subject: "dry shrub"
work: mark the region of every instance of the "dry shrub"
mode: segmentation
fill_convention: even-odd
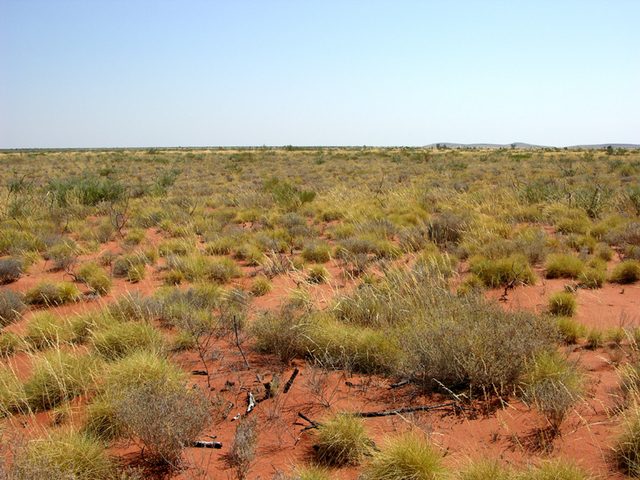
[[[150,381],[141,385],[135,386],[123,392],[115,407],[116,416],[134,441],[144,448],[144,452],[154,463],[175,465],[185,447],[192,443],[207,426],[210,419],[209,400],[197,389],[187,390],[156,381]]]
[[[234,439],[227,457],[228,464],[235,470],[238,480],[242,480],[246,478],[252,466],[257,454],[258,433],[257,424],[257,418],[255,417],[247,417],[240,419],[236,427]]]
[[[3,327],[15,322],[21,317],[21,313],[25,306],[23,302],[23,298],[21,294],[12,290],[2,290],[0,293],[0,327]]]
[[[22,260],[18,258],[5,258],[0,260],[0,285],[3,285],[14,282],[21,278],[24,270]]]

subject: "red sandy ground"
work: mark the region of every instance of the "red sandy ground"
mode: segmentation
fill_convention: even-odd
[[[289,392],[260,402],[251,414],[258,417],[259,435],[258,455],[247,478],[271,479],[277,471],[289,473],[293,466],[312,461],[314,429],[303,431],[308,425],[297,413],[316,421],[333,412],[348,411],[356,412],[385,411],[408,407],[435,405],[451,402],[450,396],[423,393],[410,385],[397,388],[389,387],[396,379],[317,371],[299,359],[286,366],[252,351],[250,341],[242,344],[251,368],[247,367],[236,345],[230,339],[219,341],[214,347],[216,358],[211,361],[211,397],[218,396],[233,404],[226,416],[207,428],[202,439],[223,442],[222,450],[185,449],[181,473],[147,470],[147,475],[218,479],[235,478],[226,460],[237,423],[231,419],[246,412],[249,389],[259,401],[264,395],[263,384],[278,376],[282,385],[297,367],[300,372]],[[481,398],[472,399],[469,404],[474,410],[461,412],[449,407],[428,411],[365,420],[372,440],[380,446],[385,436],[410,429],[419,429],[441,448],[448,466],[454,470],[463,468],[465,462],[484,456],[518,467],[556,457],[573,460],[597,478],[626,478],[615,470],[609,456],[622,423],[614,398],[618,378],[606,345],[593,351],[574,345],[566,348],[570,356],[578,361],[588,378],[587,394],[563,424],[559,435],[552,440],[544,439],[545,419],[540,413],[512,396],[500,402],[493,399],[490,405]],[[578,290],[579,307],[576,319],[587,326],[602,329],[640,324],[640,285],[606,285],[601,290]],[[57,315],[67,316],[98,308],[130,290],[150,294],[162,283],[156,265],[147,267],[147,279],[134,285],[117,278],[111,293],[103,298],[52,309]],[[564,288],[567,280],[545,280],[538,274],[538,284],[509,290],[504,307],[543,311],[549,294]],[[254,300],[253,311],[274,308],[293,290],[300,279],[293,276],[276,276],[272,293]],[[55,417],[50,411],[29,417],[21,417],[3,421],[30,437],[54,427]],[[320,308],[326,306],[334,294],[348,287],[336,264],[329,267],[332,278],[329,285],[311,286],[312,297]],[[31,267],[31,273],[8,287],[23,291],[44,279],[61,280],[64,274],[47,270],[48,265],[42,263]],[[142,466],[139,446],[121,442],[111,450],[124,464]],[[187,371],[203,369],[196,353],[176,354],[175,359]],[[8,361],[21,375],[28,376],[30,370],[29,357],[21,353]],[[333,471],[336,479],[357,479],[361,470],[359,465]],[[71,403],[72,421],[81,422],[83,398]],[[196,385],[208,391],[206,378],[193,375],[188,386]],[[31,314],[27,313],[24,319],[6,329],[22,333]],[[251,278],[238,279],[238,286],[249,287]],[[503,291],[488,292],[490,298],[498,299]],[[117,243],[102,248],[118,252]],[[325,381],[324,388],[317,387],[321,380]]]

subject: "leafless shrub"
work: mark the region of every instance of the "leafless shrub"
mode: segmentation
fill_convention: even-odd
[[[257,417],[242,418],[237,425],[236,430],[229,454],[227,456],[228,465],[234,469],[238,480],[242,480],[246,478],[251,469],[257,454],[258,433],[257,426]]]
[[[17,258],[6,258],[4,259],[0,259],[0,285],[5,285],[16,281],[22,276],[23,272],[23,268],[22,261]]]
[[[162,382],[154,381],[124,392],[116,407],[116,417],[126,428],[130,436],[142,446],[152,461],[161,464],[175,465],[185,447],[194,441],[207,425],[210,419],[210,411],[209,402],[199,390],[186,390],[168,386]]]

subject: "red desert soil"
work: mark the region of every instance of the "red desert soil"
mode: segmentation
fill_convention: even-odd
[[[257,416],[260,436],[258,454],[248,478],[272,479],[276,472],[287,472],[312,458],[314,431],[299,413],[316,422],[331,412],[372,412],[451,403],[455,399],[448,395],[425,394],[411,385],[394,388],[390,386],[397,380],[375,376],[362,376],[316,369],[299,359],[286,366],[267,356],[256,355],[247,339],[241,344],[251,368],[247,367],[233,338],[219,340],[214,346],[211,364],[211,389],[202,375],[192,375],[188,384],[210,391],[211,398],[220,400],[220,417],[204,432],[203,441],[212,438],[224,444],[221,450],[188,448],[183,456],[185,469],[179,478],[233,478],[234,474],[226,460],[237,423],[233,419],[246,413],[248,391],[252,392],[259,403],[251,414]],[[560,457],[574,461],[597,478],[626,478],[615,470],[610,458],[611,449],[620,426],[614,396],[618,378],[606,346],[590,351],[580,345],[566,347],[571,357],[581,365],[588,377],[588,393],[563,424],[559,435],[550,441],[545,435],[547,424],[539,412],[512,396],[502,402],[492,399],[490,406],[480,397],[465,403],[470,409],[462,411],[449,406],[428,411],[365,419],[371,438],[377,444],[382,443],[384,436],[414,428],[422,430],[446,453],[445,461],[454,471],[473,458],[485,456],[519,467],[545,459]],[[607,284],[600,290],[579,290],[577,320],[587,326],[603,329],[640,323],[640,287]],[[134,285],[115,278],[112,293],[96,300],[84,300],[76,304],[52,309],[57,315],[66,316],[99,308],[126,292],[138,291],[149,295],[162,283],[157,265],[147,267],[147,279]],[[503,307],[539,311],[545,310],[549,294],[565,288],[566,280],[544,280],[538,271],[538,285],[510,289]],[[275,277],[272,292],[253,301],[253,312],[277,307],[304,278],[294,275]],[[319,308],[326,306],[333,295],[349,286],[343,279],[337,265],[330,265],[330,284],[311,286],[311,296]],[[45,428],[52,428],[57,418],[50,412],[28,417],[18,417],[4,421],[29,436],[40,435]],[[23,291],[44,279],[61,280],[65,274],[51,271],[42,263],[31,267],[30,273],[9,287]],[[142,465],[139,447],[120,442],[111,451],[125,464]],[[295,367],[299,372],[290,391],[265,399],[264,384],[278,377],[282,386],[291,376]],[[175,354],[175,359],[187,372],[203,369],[196,352]],[[9,361],[12,366],[26,376],[30,370],[28,355],[20,354]],[[355,466],[334,471],[335,477],[341,479],[357,479],[361,469]],[[71,403],[71,422],[81,422],[84,398]],[[22,333],[30,314],[9,329]],[[488,293],[489,298],[498,299],[504,291],[495,290]],[[249,287],[252,279],[244,277],[237,284]],[[120,251],[116,243],[102,247],[107,250]],[[245,266],[244,271],[249,274],[254,268]]]

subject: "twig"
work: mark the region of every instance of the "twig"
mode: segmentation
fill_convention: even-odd
[[[415,407],[405,408],[393,411],[364,412],[344,413],[348,415],[356,416],[366,418],[371,418],[389,416],[421,411],[426,411],[448,407],[453,407],[465,411],[474,411],[474,408],[460,406],[457,402],[453,402],[443,404],[430,406]]]
[[[286,383],[283,389],[283,393],[287,394],[299,372],[299,368],[295,368],[291,376],[287,382]]]
[[[240,344],[239,337],[237,321],[237,317],[238,316],[234,315],[234,329],[236,341],[236,344],[243,358],[248,369],[252,369],[244,353]]]

